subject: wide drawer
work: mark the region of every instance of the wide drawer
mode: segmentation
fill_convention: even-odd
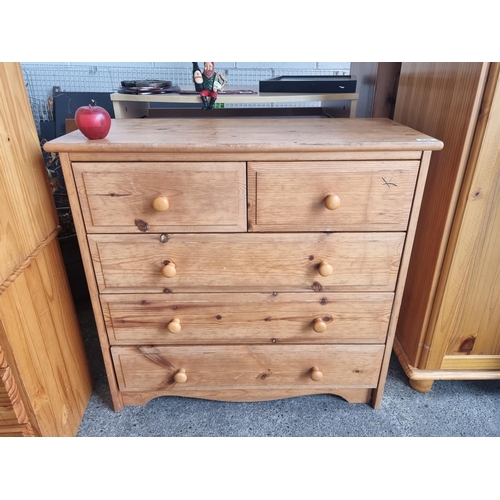
[[[97,281],[101,292],[153,293],[229,291],[233,292],[362,291],[394,291],[405,235],[404,233],[309,233],[277,234],[243,233],[230,235],[218,234],[106,235],[89,235],[88,240],[95,267]]]
[[[82,163],[72,163],[87,232],[125,233],[154,232],[160,231],[203,232],[215,231],[222,232],[246,231],[247,225],[246,208],[246,164],[242,162],[143,162],[139,163],[119,162]]]
[[[298,162],[250,162],[248,167],[249,229],[255,231],[406,231],[419,167],[419,161],[394,161],[334,161]]]
[[[385,343],[393,299],[393,293],[330,293],[321,295],[297,293],[261,294],[216,293],[212,294],[155,294],[143,295],[111,294],[101,295],[101,302],[110,344],[199,344],[264,343]]]
[[[161,391],[175,395],[176,391],[187,391],[239,389],[294,389],[347,387],[358,388],[373,388],[377,386],[384,349],[384,345],[317,345],[313,346],[273,345],[241,345],[237,346],[164,346],[112,347],[111,349],[120,391]],[[184,375],[178,382],[175,377],[180,371]]]

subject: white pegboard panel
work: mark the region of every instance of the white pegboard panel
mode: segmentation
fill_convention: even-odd
[[[247,69],[241,69],[235,68],[226,71],[226,76],[228,79],[228,85],[240,86],[251,85],[258,85],[259,81],[262,80],[272,78],[274,75],[273,70],[269,69],[261,69],[257,68]]]
[[[115,63],[84,64],[38,63],[21,63],[23,74],[37,129],[40,121],[53,121],[51,102],[54,86],[59,87],[61,92],[117,92],[122,80],[169,80],[175,85],[192,85],[192,69],[189,63],[134,64],[128,63],[122,65]],[[219,67],[228,79],[228,85],[240,86],[251,85],[258,85],[259,81],[285,75],[342,75],[349,74],[349,70],[316,69],[320,63],[309,63],[316,68],[306,68],[297,62],[297,67],[293,67],[293,63],[278,64],[274,67],[269,67],[272,63],[253,63],[251,68],[249,63],[224,63]],[[320,102],[299,103],[285,103],[255,104],[254,107],[288,107],[319,106]],[[231,105],[231,107],[240,107],[240,105]],[[328,63],[332,64],[345,64],[343,63]]]
[[[321,106],[321,101],[308,101],[306,102],[293,102],[271,103],[263,103],[241,104],[225,104],[224,108],[246,108],[250,107],[254,108],[283,108],[288,107],[292,108],[303,107],[316,107]]]
[[[349,62],[318,62],[317,64],[317,68],[320,69],[336,70],[341,71],[341,74],[350,74],[350,69],[351,63]]]
[[[250,107],[254,108],[269,108],[274,107],[273,104],[275,103],[253,103],[249,104],[233,103],[224,104],[225,109],[226,108],[246,108]]]
[[[122,80],[144,80],[148,79],[163,80],[170,80],[175,85],[190,85],[192,81],[192,70],[188,67],[171,68],[161,67],[154,67],[143,65],[134,66],[129,64],[123,66],[111,65],[58,64],[38,63],[21,63],[24,78],[36,125],[39,129],[39,121],[53,121],[51,102],[53,94],[53,87],[59,87],[61,92],[117,92]]]
[[[64,92],[115,92],[120,86],[121,80],[144,80],[148,79],[171,80],[173,84],[184,85],[191,83],[191,70],[187,68],[159,68],[140,66],[131,66],[127,65],[122,67],[117,66],[91,65],[62,65],[30,64],[21,64],[29,92],[37,93],[44,92],[46,97],[51,96],[53,86],[58,86]]]
[[[321,69],[304,69],[284,68],[274,69],[274,77],[282,76],[286,75],[293,76],[330,76],[345,75],[350,72],[343,70]]]

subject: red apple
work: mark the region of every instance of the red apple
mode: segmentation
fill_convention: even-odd
[[[90,105],[80,107],[76,110],[75,117],[76,125],[85,137],[92,140],[101,139],[105,138],[109,132],[111,125],[111,118],[108,112],[103,108],[99,106],[94,106]]]

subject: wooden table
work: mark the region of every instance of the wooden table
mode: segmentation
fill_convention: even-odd
[[[216,103],[223,104],[243,104],[247,105],[269,103],[312,102],[320,101],[322,111],[326,113],[333,107],[336,102],[349,101],[350,105],[350,117],[354,118],[356,114],[356,107],[359,95],[358,93],[272,93],[260,93],[257,86],[247,86],[242,90],[254,90],[254,94],[229,94],[220,93]],[[181,104],[200,104],[201,109],[201,102],[198,94],[169,93],[161,94],[141,95],[114,93],[110,95],[116,118],[140,118],[149,115],[150,103]],[[181,90],[192,90],[191,87],[181,87]],[[227,91],[233,91],[238,89],[229,87]]]

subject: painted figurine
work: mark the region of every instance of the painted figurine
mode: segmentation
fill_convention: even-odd
[[[227,80],[221,72],[215,73],[214,66],[214,62],[204,62],[204,69],[202,74],[197,63],[193,63],[193,80],[195,84],[195,89],[200,92],[200,95],[203,105],[202,109],[212,109],[218,96],[218,92],[222,91],[227,81]]]

